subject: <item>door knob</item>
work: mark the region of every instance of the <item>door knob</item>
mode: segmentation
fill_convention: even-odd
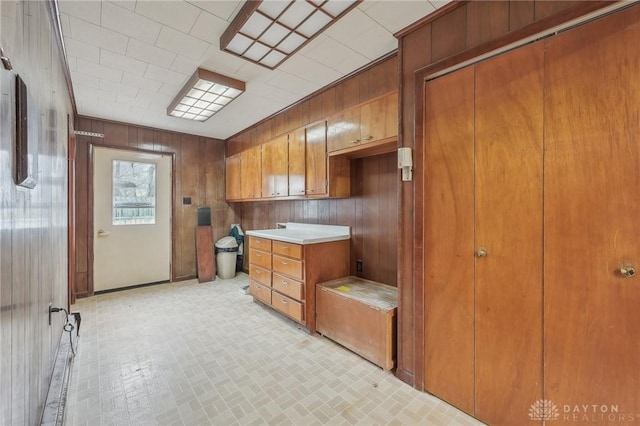
[[[97,236],[100,237],[105,237],[109,235],[109,232],[107,231],[105,231],[101,229],[102,230],[98,230]]]
[[[481,248],[477,250],[476,255],[476,256],[480,258],[485,257],[487,257],[488,253],[486,249],[485,248]]]
[[[622,266],[619,270],[621,274],[625,277],[631,277],[635,276],[636,271],[634,270],[636,269],[630,266]]]

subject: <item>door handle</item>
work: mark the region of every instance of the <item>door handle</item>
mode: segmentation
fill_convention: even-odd
[[[110,233],[110,232],[100,229],[97,233],[97,237],[107,237]]]
[[[622,266],[619,270],[622,275],[627,278],[635,276],[636,272],[634,267],[630,266]]]
[[[486,249],[484,248],[479,248],[476,253],[476,256],[480,258],[485,257],[487,257],[488,253]]]

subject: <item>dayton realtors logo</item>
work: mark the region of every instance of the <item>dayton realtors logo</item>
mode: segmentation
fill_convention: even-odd
[[[575,404],[571,405],[567,404],[562,405],[561,408],[550,400],[539,400],[530,406],[528,415],[531,420],[540,421],[552,421],[560,419],[561,415],[563,421],[584,422],[621,422],[625,423],[640,422],[640,414],[634,414],[621,412],[618,405],[594,404]]]

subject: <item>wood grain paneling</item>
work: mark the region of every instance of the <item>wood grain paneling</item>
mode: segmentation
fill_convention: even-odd
[[[474,230],[474,97],[474,68],[468,68],[425,84],[425,131],[424,164],[429,166],[429,174],[424,183],[424,243],[426,248],[424,255],[425,303],[424,307],[425,361],[425,389],[449,402],[470,414],[474,413],[474,264],[473,258]]]
[[[68,132],[69,126],[67,118],[72,109],[63,69],[63,61],[54,32],[49,2],[0,2],[2,47],[14,65],[12,71],[0,67],[0,184],[0,425],[39,425],[52,374],[54,359],[61,338],[64,314],[54,314],[50,325],[48,321],[48,303],[65,308],[68,304],[68,204],[67,200],[68,178]],[[30,154],[38,164],[37,185],[32,189],[17,187],[14,182],[14,91],[16,74],[20,76],[27,86],[28,102],[28,133]]]
[[[545,111],[554,120],[545,120],[545,212],[544,216],[545,238],[545,397],[573,407],[591,400],[599,409],[579,409],[578,419],[595,417],[600,424],[631,424],[636,422],[627,415],[640,412],[640,356],[640,288],[637,275],[627,279],[618,270],[623,266],[639,267],[640,203],[631,190],[640,186],[638,167],[640,156],[640,49],[640,6],[636,6],[550,39],[547,45]],[[577,421],[573,411],[559,418],[558,424],[573,424]],[[614,405],[619,412],[602,414]]]
[[[197,207],[207,206],[211,208],[214,241],[227,234],[231,224],[239,221],[237,213],[225,202],[225,181],[219,177],[224,175],[225,165],[224,161],[225,147],[223,142],[214,139],[104,121],[96,119],[80,117],[76,121],[77,130],[97,131],[104,128],[105,139],[78,136],[77,143],[76,176],[76,207],[77,211],[76,232],[76,288],[78,297],[85,297],[93,294],[91,271],[90,248],[91,235],[89,222],[93,216],[88,212],[89,193],[86,183],[88,181],[89,157],[88,149],[90,142],[112,147],[128,148],[132,146],[151,151],[173,153],[175,157],[174,179],[175,183],[174,196],[172,280],[178,280],[196,277],[195,231],[197,224]],[[183,205],[183,197],[191,197],[191,205]]]
[[[422,159],[422,121],[423,113],[422,86],[424,78],[437,71],[452,66],[576,18],[610,4],[606,2],[573,2],[519,1],[509,1],[509,31],[497,37],[467,36],[467,18],[476,25],[476,31],[502,32],[495,28],[481,28],[485,24],[491,27],[494,18],[488,15],[478,16],[477,12],[484,7],[493,7],[487,2],[459,2],[449,4],[428,18],[399,33],[401,90],[400,108],[401,130],[399,144],[415,149],[414,158]],[[400,261],[399,274],[402,285],[399,289],[398,326],[399,343],[397,376],[423,390],[422,376],[424,343],[421,326],[414,327],[415,324],[422,324],[424,312],[422,292],[424,288],[424,280],[420,271],[425,248],[422,239],[422,225],[424,217],[422,210],[424,171],[420,160],[414,162],[414,182],[401,184],[400,213],[400,240],[398,257]],[[498,19],[499,27],[504,25],[503,19]],[[474,5],[468,10],[470,3],[488,3]],[[480,44],[467,46],[467,41]]]
[[[506,0],[498,0],[494,1],[472,1],[467,4],[467,21],[466,46],[475,46],[491,40],[495,39],[509,31],[510,6],[510,2]]]

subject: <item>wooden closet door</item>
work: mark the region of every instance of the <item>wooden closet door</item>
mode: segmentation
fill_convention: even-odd
[[[424,96],[425,113],[424,122],[424,166],[426,171],[424,181],[424,210],[425,338],[425,389],[472,415],[474,410],[474,178],[474,71],[472,66],[449,75],[425,83]]]
[[[543,198],[542,188],[543,156],[543,73],[544,45],[537,43],[499,56],[476,65],[475,129],[476,153],[476,210],[475,353],[476,359],[475,416],[492,425],[520,425],[533,423],[528,416],[530,406],[542,397],[542,352]],[[486,250],[486,257],[482,257],[478,250]]]
[[[595,416],[601,424],[632,424],[632,419],[619,417],[640,414],[640,276],[626,277],[619,271],[622,266],[632,266],[640,273],[640,115],[640,6],[635,6],[547,40],[545,103],[545,397],[560,407],[560,421],[553,424],[574,424],[573,407],[589,404],[586,414],[579,406],[578,418]],[[564,405],[570,406],[571,413],[564,414]],[[619,412],[610,413],[614,405]]]

